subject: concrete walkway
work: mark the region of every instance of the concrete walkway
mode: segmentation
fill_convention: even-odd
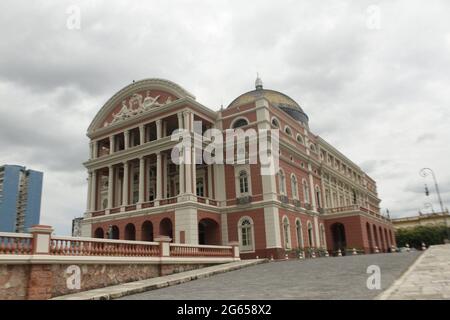
[[[426,250],[408,270],[387,290],[378,296],[377,299],[384,300],[418,300],[441,299],[450,299],[450,244],[442,245],[432,246]]]
[[[95,289],[77,293],[56,297],[50,300],[103,300],[116,299],[128,295],[140,293],[175,285],[197,279],[205,278],[214,275],[240,269],[267,262],[264,258],[257,260],[245,260],[222,264],[195,270],[144,280],[126,283],[118,285]]]
[[[337,300],[348,299],[352,300],[365,299],[373,299],[400,277],[417,258],[421,255],[421,251],[406,253],[385,253],[365,255],[311,259],[300,261],[296,259],[266,263],[185,283],[179,285],[122,297],[119,299],[146,300],[171,300],[175,299],[186,300],[239,300],[243,299],[256,300],[303,299],[316,299]],[[367,282],[370,275],[367,271],[369,266],[379,266],[381,274],[381,287],[368,289]]]

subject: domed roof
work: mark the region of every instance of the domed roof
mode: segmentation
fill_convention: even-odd
[[[266,98],[272,105],[277,107],[284,111],[290,116],[296,120],[304,123],[308,125],[309,118],[303,110],[298,103],[288,96],[280,92],[273,90],[267,89],[263,89],[261,79],[258,77],[255,84],[257,89],[252,91],[247,92],[239,96],[231,102],[227,109],[235,106],[242,105],[254,102],[261,98]]]

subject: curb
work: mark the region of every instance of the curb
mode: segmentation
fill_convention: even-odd
[[[209,277],[214,275],[236,270],[264,263],[269,261],[266,259],[260,259],[256,260],[246,260],[208,267],[201,269],[193,270],[169,275],[161,277],[152,278],[138,281],[130,282],[112,286],[84,291],[72,294],[65,295],[52,298],[49,300],[107,300],[116,299],[125,296],[144,292],[175,285],[198,279]]]

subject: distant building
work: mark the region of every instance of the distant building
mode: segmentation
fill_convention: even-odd
[[[400,218],[392,219],[392,222],[395,228],[395,229],[406,228],[412,228],[418,226],[442,225],[446,225],[450,227],[450,215],[448,211],[437,213],[430,213],[424,214],[420,213],[416,216],[404,217]]]
[[[26,170],[26,167],[15,165],[5,165],[0,167],[0,232],[27,232],[28,228],[35,224],[39,224],[40,217],[41,197],[42,191],[43,173],[32,170]]]
[[[80,237],[82,236],[81,231],[81,223],[83,219],[83,217],[78,217],[80,218],[74,218],[72,221],[72,236],[75,237]]]

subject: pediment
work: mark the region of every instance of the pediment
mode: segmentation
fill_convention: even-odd
[[[132,118],[156,108],[166,105],[178,99],[179,98],[170,93],[159,90],[140,90],[126,97],[120,102],[113,107],[110,113],[106,115],[102,124],[102,127],[106,127],[119,122]]]
[[[118,92],[107,101],[99,111],[90,125],[88,129],[88,136],[96,131],[116,124],[138,116],[145,113],[173,102],[182,98],[188,97],[195,100],[194,96],[178,85],[170,81],[161,79],[147,79],[134,82]]]

